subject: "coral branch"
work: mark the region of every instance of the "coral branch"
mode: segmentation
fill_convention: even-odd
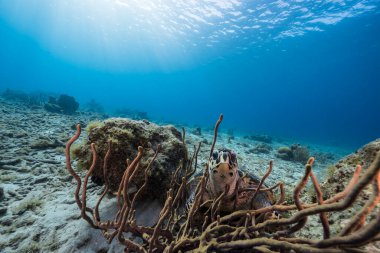
[[[354,231],[358,230],[364,225],[366,217],[367,217],[379,202],[380,200],[380,171],[373,183],[373,193],[372,197],[363,208],[350,222],[341,232],[339,235],[344,236]]]
[[[214,137],[210,152],[210,156],[211,158],[214,149],[217,138],[218,130],[218,128],[223,119],[223,114],[220,114],[220,116],[217,122],[216,123],[214,130]]]
[[[93,143],[92,142],[91,146],[93,157],[93,161],[91,166],[86,175],[84,179],[82,193],[82,202],[81,215],[93,228],[97,228],[93,221],[86,213],[86,212],[88,209],[86,211],[86,195],[87,185],[89,177],[92,173],[95,167],[96,162],[97,158],[95,147],[95,144]],[[89,209],[90,212],[92,212],[92,209]]]
[[[197,160],[198,154],[200,150],[201,144],[201,142],[199,142],[198,146],[195,150],[194,153],[193,160],[195,160],[193,169],[192,169],[187,173],[186,174],[186,179],[188,179],[196,172],[197,166],[197,162],[198,162]]]
[[[79,137],[81,133],[81,128],[80,124],[77,124],[76,128],[76,132],[74,136],[67,142],[65,151],[66,159],[66,166],[70,174],[73,176],[77,183],[77,186],[74,194],[76,202],[80,210],[81,208],[82,210],[82,204],[79,197],[79,194],[81,186],[81,180],[77,173],[72,169],[71,162],[70,150],[71,146]]]
[[[331,198],[325,201],[323,202],[327,204],[333,203],[342,199],[348,194],[357,183],[359,179],[359,178],[362,168],[360,165],[357,165],[353,176],[351,180],[347,186],[346,187],[344,191],[337,194]]]
[[[102,193],[100,198],[98,200],[95,207],[95,219],[99,222],[100,222],[100,218],[99,209],[100,204],[104,197],[107,193],[109,188],[109,182],[107,172],[107,168],[110,155],[112,147],[112,143],[113,142],[109,141],[108,146],[108,150],[104,158],[103,167],[103,171],[105,183],[105,187]],[[95,164],[94,162],[93,164]]]
[[[324,203],[322,191],[321,190],[317,179],[312,170],[310,173],[310,176],[312,180],[317,197],[317,201],[319,205],[322,205]],[[330,231],[329,224],[328,220],[327,215],[325,212],[321,212],[319,215],[323,227],[324,235],[324,239],[326,239],[330,237]]]
[[[261,187],[264,183],[265,179],[269,176],[273,168],[273,161],[270,161],[268,170],[267,171],[261,180],[258,186],[251,199],[251,201],[250,206],[252,210],[254,203],[254,201],[258,193],[259,192],[260,192]]]
[[[216,214],[219,209],[220,205],[220,204],[222,200],[227,194],[229,190],[229,186],[227,185],[225,189],[220,195],[220,196],[215,199],[211,207],[211,220],[214,221],[215,219]]]
[[[145,189],[148,183],[148,175],[150,171],[151,167],[153,163],[156,159],[159,152],[162,146],[158,145],[155,153],[153,157],[146,168],[144,172],[144,183],[139,189],[134,196],[131,203],[131,210],[135,210],[135,205],[138,198]],[[133,217],[134,216],[129,217],[132,219]]]
[[[167,198],[164,206],[160,213],[160,217],[155,227],[152,237],[150,241],[149,250],[148,252],[152,252],[153,249],[156,245],[158,236],[159,236],[158,232],[160,231],[160,228],[163,223],[165,219],[168,215],[172,206],[173,201],[172,189],[170,189],[167,194],[168,196]]]
[[[304,208],[301,202],[300,197],[301,190],[304,188],[312,171],[312,165],[314,161],[314,158],[310,158],[306,166],[304,176],[296,187],[293,194],[294,202],[298,210],[300,211]],[[307,220],[307,216],[304,216],[298,220],[296,225],[285,231],[278,231],[276,236],[280,236],[289,235],[299,230],[300,229],[306,224]]]

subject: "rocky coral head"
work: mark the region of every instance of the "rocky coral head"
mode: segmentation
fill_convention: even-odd
[[[79,108],[79,104],[75,99],[74,97],[67,95],[63,94],[61,95],[60,95],[57,101],[57,103],[61,108],[64,114],[74,114],[77,109]]]
[[[226,188],[226,186],[230,186],[227,195],[233,194],[239,177],[238,172],[238,165],[237,160],[236,153],[228,149],[222,149],[214,152],[210,158],[208,166],[210,176],[209,185],[209,189],[214,196],[220,195]]]
[[[90,122],[87,128],[88,132],[88,140],[81,144],[75,153],[78,162],[84,170],[91,167],[92,156],[88,149],[91,143],[95,143],[99,157],[92,175],[92,180],[100,185],[105,182],[103,167],[104,167],[104,159],[109,147],[107,144],[111,139],[112,145],[107,166],[110,191],[117,192],[127,166],[125,162],[128,159],[132,161],[137,154],[137,150],[140,145],[144,148],[144,156],[140,161],[140,168],[143,169],[149,164],[150,160],[158,146],[161,144],[162,148],[159,155],[152,165],[152,169],[149,174],[149,185],[146,190],[148,195],[158,198],[166,197],[161,193],[167,191],[170,187],[170,175],[176,170],[181,160],[185,158],[186,148],[181,139],[181,133],[172,126],[159,126],[148,121],[139,121],[121,118],[111,118],[101,122]],[[131,183],[139,187],[144,183],[144,173],[137,173]]]

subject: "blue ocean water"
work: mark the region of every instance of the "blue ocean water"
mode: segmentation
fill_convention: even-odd
[[[380,21],[379,0],[261,1],[215,0],[186,1],[118,0],[90,1],[58,0],[54,1],[42,0],[0,0],[0,91],[7,88],[26,91],[42,91],[68,94],[75,97],[82,105],[94,98],[110,113],[119,108],[131,108],[147,112],[152,120],[181,123],[211,127],[221,112],[226,116],[222,127],[240,132],[255,132],[295,138],[354,149],[380,136]]]

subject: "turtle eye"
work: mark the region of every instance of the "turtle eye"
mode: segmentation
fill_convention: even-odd
[[[231,161],[236,161],[236,153],[232,152],[231,153]]]
[[[213,174],[216,174],[217,172],[216,168],[214,171],[213,169]]]
[[[229,172],[230,177],[234,176],[233,175],[233,172]]]
[[[218,158],[218,152],[216,151],[214,151],[212,155],[212,159],[215,160]]]

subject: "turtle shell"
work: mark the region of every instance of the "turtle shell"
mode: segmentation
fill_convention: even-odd
[[[275,201],[274,195],[272,191],[259,192],[254,199],[252,205],[252,209],[248,204],[250,204],[252,200],[253,195],[255,191],[254,190],[244,191],[244,189],[248,189],[257,188],[261,180],[262,179],[252,173],[244,166],[239,168],[239,173],[240,179],[238,183],[239,190],[237,210],[255,209],[259,209],[264,207],[274,205]],[[261,188],[267,188],[268,186],[264,183]]]

